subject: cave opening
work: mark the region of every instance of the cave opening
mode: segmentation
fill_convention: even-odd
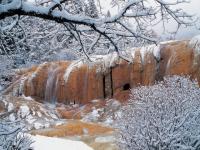
[[[126,83],[123,87],[123,91],[129,90],[131,88],[129,83]]]

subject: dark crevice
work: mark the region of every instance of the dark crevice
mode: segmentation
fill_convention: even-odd
[[[103,75],[103,97],[106,98],[106,94],[105,83],[106,82],[105,79],[105,75]]]
[[[123,87],[123,91],[129,90],[131,88],[129,83],[125,84]]]
[[[109,98],[113,97],[113,87],[112,74],[112,70],[110,70],[110,72],[103,76],[103,94],[104,98]]]
[[[112,67],[110,73],[111,85],[111,97],[113,97],[113,85],[112,72]]]

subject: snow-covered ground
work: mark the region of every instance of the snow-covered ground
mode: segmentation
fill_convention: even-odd
[[[93,149],[82,142],[80,141],[75,141],[63,139],[52,137],[47,137],[43,136],[38,135],[34,136],[31,136],[34,141],[35,141],[32,145],[32,146],[34,149],[35,150],[69,150],[67,149],[72,150],[93,150]]]

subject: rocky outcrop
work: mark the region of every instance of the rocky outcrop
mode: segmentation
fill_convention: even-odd
[[[70,62],[65,61],[45,63],[25,71],[21,72],[21,80],[17,87],[13,86],[11,91],[15,91],[15,95],[22,95],[34,97],[36,100],[40,100],[55,103],[53,102],[58,102],[67,104],[71,103],[76,104],[84,104],[96,99],[115,98],[121,100],[127,99],[129,95],[129,89],[141,85],[152,85],[157,81],[162,80],[165,75],[188,75],[194,79],[196,78],[200,84],[200,54],[198,50],[197,45],[194,40],[188,41],[179,41],[164,43],[157,45],[153,45],[139,49],[127,50],[130,61],[127,61],[121,58],[114,53],[104,56],[94,56],[91,58],[95,62],[87,64],[79,60],[78,61]]]

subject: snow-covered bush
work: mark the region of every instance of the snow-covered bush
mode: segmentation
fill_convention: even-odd
[[[31,145],[33,142],[29,136],[24,134],[23,135],[23,130],[24,126],[19,122],[21,121],[16,121],[12,122],[7,119],[7,115],[8,117],[9,113],[3,113],[5,114],[0,114],[0,150],[32,150]]]
[[[142,86],[132,90],[131,97],[128,104],[121,109],[122,115],[116,120],[116,124],[119,130],[118,139],[119,146],[124,150],[191,150],[195,150],[200,149],[200,90],[196,81],[192,81],[188,78],[176,76],[164,78],[164,81],[152,86]]]

